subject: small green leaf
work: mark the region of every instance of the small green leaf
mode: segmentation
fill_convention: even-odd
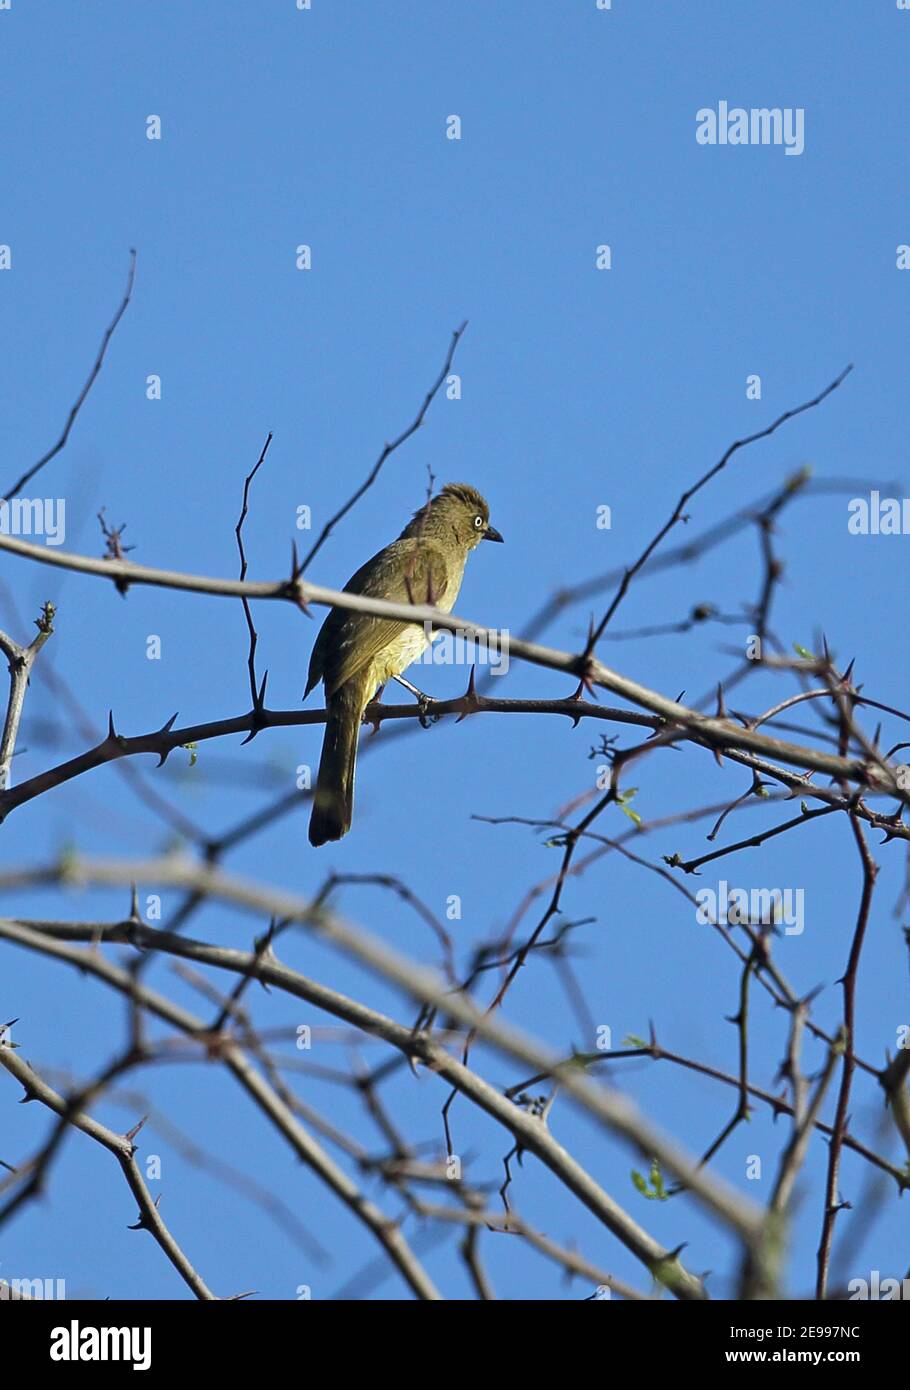
[[[650,1200],[667,1201],[671,1195],[667,1192],[657,1159],[653,1159],[649,1173],[650,1183],[636,1170],[632,1170],[631,1176],[634,1185],[641,1195]]]
[[[812,470],[811,465],[806,464],[799,471],[788,478],[785,485],[788,492],[792,494],[805,484],[812,477]]]
[[[667,1200],[669,1195],[666,1191],[662,1175],[658,1161],[654,1158],[650,1172],[650,1178],[655,1196],[658,1200]]]
[[[71,883],[78,877],[78,851],[71,845],[62,850],[59,860],[59,872],[62,883]]]

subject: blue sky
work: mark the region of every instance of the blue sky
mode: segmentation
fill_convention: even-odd
[[[809,465],[817,477],[906,482],[906,277],[895,268],[896,246],[910,239],[904,120],[909,15],[892,4],[659,3],[478,5],[281,3],[66,7],[16,0],[0,17],[0,240],[13,254],[0,282],[6,348],[0,382],[7,486],[56,439],[125,285],[130,247],[139,251],[135,294],[66,451],[44,470],[38,495],[66,498],[68,549],[100,554],[100,506],[145,564],[233,576],[242,479],[274,431],[245,533],[251,578],[285,574],[298,506],[310,506],[317,529],[362,479],[384,443],[409,424],[462,319],[461,400],[436,399],[423,430],[388,461],[379,481],[322,552],[311,578],[335,587],[402,527],[433,475],[479,486],[507,543],[472,556],[457,611],[515,632],[553,591],[634,559],[686,487],[733,441],[815,394],[851,360],[857,368],[831,400],[745,452],[692,504],[689,536]],[[378,740],[360,766],[355,829],[341,845],[310,851],[303,808],[232,852],[225,867],[310,894],[328,871],[398,874],[435,909],[460,894],[459,959],[504,926],[527,887],[554,870],[557,855],[525,828],[472,822],[471,815],[548,817],[592,782],[598,727],[492,716]],[[248,706],[245,625],[238,605],[149,589],[130,592],[2,557],[0,622],[22,639],[45,598],[58,605],[57,630],[40,663],[63,673],[100,732],[111,704],[123,732],[239,714]],[[199,1141],[280,1193],[337,1257],[322,1271],[257,1210],[192,1168],[151,1128],[144,1145],[164,1156],[163,1210],[192,1257],[217,1287],[290,1299],[301,1282],[330,1298],[375,1251],[215,1070],[184,1063],[131,1082]],[[566,913],[593,917],[579,961],[592,1014],[620,1039],[655,1022],[666,1046],[735,1071],[737,964],[661,879],[611,855],[566,890]],[[845,493],[802,498],[783,514],[777,543],[787,565],[773,613],[781,638],[811,646],[821,630],[879,699],[904,702],[909,667],[898,603],[906,538],[848,537]],[[48,1200],[0,1232],[0,1274],[65,1277],[72,1296],[183,1297],[183,1288],[153,1243],[124,1229],[135,1212],[104,1154],[76,1136],[57,1166]],[[818,1020],[833,1028],[859,888],[850,829],[833,816],[724,866],[729,881],[806,887],[807,930],[779,945],[783,966],[800,992],[822,984]],[[123,1008],[90,981],[1,945],[0,1016],[21,1016],[17,1040],[34,1063],[87,1075],[120,1044]],[[3,828],[2,866],[51,858],[64,848],[134,857],[162,850],[170,834],[107,768],[15,812]],[[205,745],[193,770],[178,756],[152,781],[215,835],[292,787],[297,764],[318,762],[318,728]],[[556,1132],[635,1216],[730,1293],[731,1244],[690,1207],[638,1198],[628,1176],[642,1162],[561,1107]],[[701,600],[732,612],[755,597],[761,574],[757,539],[747,532],[687,567],[635,583],[612,626],[618,631],[682,619]],[[906,949],[891,910],[902,885],[903,852],[885,847],[858,1001],[858,1050],[878,1064],[908,1015]],[[731,668],[742,629],[705,627],[691,634],[602,645],[602,659],[668,695],[699,696]],[[695,1152],[707,1146],[734,1108],[733,1091],[637,1061],[610,1075]],[[691,749],[641,763],[635,805],[646,819],[740,794],[748,777]],[[640,1286],[636,1264],[528,1159],[515,1184],[516,1205],[527,1218]],[[805,152],[696,144],[696,111],[719,103],[805,110]],[[255,610],[272,707],[298,706],[317,625],[284,606]],[[17,780],[86,746],[38,672],[29,695]],[[551,966],[538,958],[510,996],[511,1016],[562,1049],[582,1043]],[[759,1110],[718,1158],[718,1169],[757,1198],[767,1197],[783,1133]],[[340,892],[338,907],[416,958],[435,961],[432,939],[401,903],[369,887]],[[485,1244],[493,1281],[507,1298],[570,1298],[555,1268],[492,1237]],[[812,1285],[826,1148],[814,1143],[793,1233],[793,1293]],[[411,1008],[308,940],[286,939],[287,960],[408,1019]],[[906,1272],[906,1201],[868,1231],[846,1273]],[[114,917],[126,907],[124,894],[4,894],[6,914]],[[402,1126],[422,1141],[440,1140],[442,1090],[401,1077],[388,1092]],[[459,1142],[477,1155],[473,1176],[498,1183],[505,1139],[461,1104],[455,1110]],[[15,1108],[3,1083],[0,1158],[22,1158],[48,1123],[36,1107]],[[785,1045],[785,1019],[759,1001],[753,1039],[756,1080],[770,1086]],[[568,680],[516,662],[500,690],[516,697],[568,695]],[[245,946],[262,923],[213,909],[194,920],[193,934]],[[452,1239],[426,1256],[431,1271],[453,1296],[470,1296]],[[546,640],[577,650],[598,599],[563,612]],[[650,835],[643,854],[704,852],[703,826]],[[308,1081],[307,1100],[362,1131],[347,1093]],[[262,1026],[312,1021],[292,1001],[256,999]],[[431,694],[456,694],[468,672],[442,666],[418,674]],[[758,711],[793,687],[762,677],[739,692]],[[199,998],[162,962],[149,977],[198,1010]],[[858,1129],[879,1122],[874,1086],[852,1106]],[[858,1203],[867,1175],[847,1155],[841,1188]],[[783,812],[759,807],[726,827],[771,825]],[[764,1183],[743,1181],[747,1154],[765,1155]],[[104,1105],[98,1113],[126,1128],[136,1113]],[[394,1275],[367,1296],[407,1297]],[[515,1074],[488,1057],[488,1077],[509,1085]],[[761,374],[762,400],[746,399],[748,374]],[[295,268],[299,244],[312,246],[312,270]],[[148,634],[161,636],[162,660],[146,659]],[[148,375],[161,375],[161,400],[146,399]],[[462,139],[445,139],[449,115],[461,116]],[[594,266],[602,243],[612,247],[612,270]],[[145,138],[149,115],[161,117],[161,141]],[[613,510],[609,532],[594,525],[599,505]],[[615,810],[604,834],[629,827]]]

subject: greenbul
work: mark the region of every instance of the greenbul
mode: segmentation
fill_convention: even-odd
[[[390,678],[397,678],[426,649],[430,640],[422,624],[403,622],[332,608],[320,630],[311,656],[305,697],[322,678],[326,695],[327,719],[308,838],[314,846],[342,838],[351,826],[355,767],[359,730],[366,707]],[[395,540],[362,566],[345,585],[346,592],[402,603],[429,603],[448,613],[452,610],[461,586],[467,556],[483,539],[501,542],[503,538],[489,523],[489,507],[478,491],[467,484],[455,483],[444,486],[440,493],[422,507]]]

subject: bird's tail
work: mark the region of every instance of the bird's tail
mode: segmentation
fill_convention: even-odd
[[[328,714],[313,806],[309,826],[309,841],[314,846],[341,839],[350,829],[352,819],[355,765],[360,727],[365,701],[358,682],[349,679],[327,701]]]

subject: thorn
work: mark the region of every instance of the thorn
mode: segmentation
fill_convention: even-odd
[[[597,693],[590,682],[590,677],[586,672],[579,681],[577,686],[568,698],[568,703],[581,703],[582,691],[588,691],[588,693],[593,699],[597,699]],[[572,722],[572,728],[577,728],[581,722],[581,714],[576,712],[569,715]]]
[[[109,710],[109,720],[108,739],[117,741],[118,737],[115,731],[112,710]]]
[[[148,1219],[144,1214],[140,1213],[138,1220],[133,1224],[128,1226],[127,1229],[134,1230],[150,1230]],[[161,1194],[154,1200],[154,1209],[157,1212],[161,1198]]]
[[[591,698],[596,701],[598,698],[595,687],[594,687],[589,664],[587,664],[585,669],[579,680],[579,684],[571,698],[576,701],[581,699],[582,691],[586,691]]]
[[[897,838],[906,838],[902,835],[899,835],[899,830],[905,829],[902,819],[903,808],[903,804],[899,804],[897,811],[892,816],[885,818],[877,828],[884,828],[884,834],[883,839],[878,843],[883,844]]]
[[[158,732],[159,737],[167,736],[170,732],[177,718],[177,711],[166,722]],[[159,760],[157,767],[163,766],[172,750],[171,748],[167,748],[159,754]]]
[[[594,636],[595,630],[594,617],[593,612],[589,614],[588,633],[585,648],[585,656],[588,657],[593,651]]]
[[[134,1139],[144,1126],[148,1119],[148,1115],[144,1115],[133,1128],[124,1135],[124,1138],[131,1144]]]
[[[462,698],[465,706],[455,722],[461,722],[471,713],[477,712],[480,708],[480,701],[477,695],[475,682],[476,672],[476,664],[472,664],[467,688]]]
[[[278,923],[277,919],[273,916],[270,920],[269,926],[266,932],[261,936],[254,939],[254,952],[257,957],[270,956],[275,959],[274,954],[271,949],[271,944],[274,938]]]
[[[265,670],[258,692],[254,694],[253,706],[250,713],[251,721],[250,731],[242,741],[241,747],[252,741],[265,725],[264,714],[264,700],[269,672]]]

